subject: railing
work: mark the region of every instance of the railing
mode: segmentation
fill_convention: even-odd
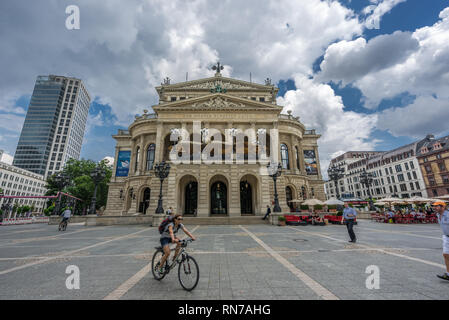
[[[312,130],[305,130],[304,135],[316,135],[316,130],[314,129],[310,129]]]
[[[118,135],[128,135],[130,134],[129,130],[127,130],[119,129],[118,131]]]
[[[142,120],[153,119],[157,119],[157,114],[155,113],[146,113],[140,116],[136,115],[135,120],[137,121]]]
[[[298,116],[294,117],[296,116],[281,114],[279,116],[280,119],[289,120],[300,122],[300,117]]]

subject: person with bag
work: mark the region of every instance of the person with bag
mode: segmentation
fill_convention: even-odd
[[[356,243],[356,236],[353,230],[354,221],[357,215],[357,213],[355,209],[351,207],[349,207],[348,203],[344,203],[343,217],[346,222],[347,229],[351,240],[348,242]]]
[[[169,257],[171,251],[170,248],[170,243],[175,243],[177,244],[175,252],[173,259],[176,257],[181,247],[180,239],[176,237],[177,232],[182,228],[183,232],[193,240],[197,240],[185,227],[181,222],[183,219],[180,214],[176,214],[173,218],[173,220],[165,225],[161,234],[160,242],[164,253],[163,257],[161,259],[159,268],[160,268],[159,272],[162,273],[164,272],[164,267],[165,263]]]
[[[437,215],[439,223],[441,227],[443,235],[442,237],[443,241],[443,256],[445,263],[447,272],[441,275],[436,275],[441,279],[449,281],[449,212],[446,208],[446,203],[442,201],[438,201],[432,204],[433,208]]]

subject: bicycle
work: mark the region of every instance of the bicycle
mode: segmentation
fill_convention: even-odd
[[[188,244],[194,240],[191,239],[187,239],[185,240],[181,240],[181,248],[178,254],[175,258],[171,264],[169,264],[168,258],[163,269],[163,273],[160,273],[160,260],[164,254],[163,250],[161,246],[157,247],[152,259],[152,272],[155,279],[159,281],[162,280],[178,263],[178,278],[180,283],[184,290],[188,291],[192,291],[197,285],[199,280],[199,268],[196,260],[192,257],[186,252],[186,248]]]
[[[67,227],[68,221],[69,220],[64,220],[60,222],[58,229],[58,231],[65,231]]]

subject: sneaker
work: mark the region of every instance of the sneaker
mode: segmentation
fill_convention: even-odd
[[[449,275],[446,273],[442,275],[437,275],[438,278],[449,281]]]

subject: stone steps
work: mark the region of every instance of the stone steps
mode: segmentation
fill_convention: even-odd
[[[262,220],[262,216],[255,216],[233,217],[187,217],[183,216],[183,223],[187,225],[239,225],[262,224],[269,224],[269,220]]]

